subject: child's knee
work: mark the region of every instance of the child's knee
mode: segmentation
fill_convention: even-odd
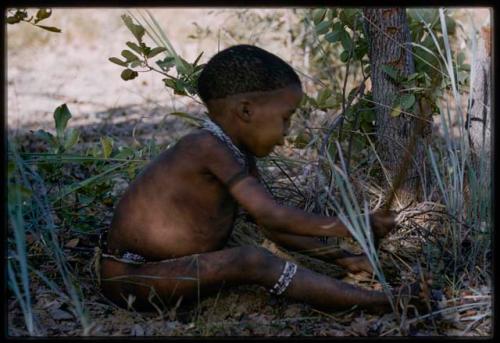
[[[253,268],[257,269],[261,268],[269,263],[271,259],[275,256],[267,250],[263,248],[252,246],[243,246],[240,251],[242,260],[247,264],[249,268]]]

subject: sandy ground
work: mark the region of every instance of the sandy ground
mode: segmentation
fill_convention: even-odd
[[[61,28],[62,33],[51,33],[24,23],[7,26],[7,78],[8,100],[7,120],[9,129],[52,128],[52,115],[55,108],[63,103],[68,105],[73,115],[72,125],[95,122],[107,112],[139,105],[143,108],[142,116],[151,117],[153,108],[158,108],[162,111],[186,109],[192,110],[193,101],[182,97],[173,97],[164,87],[161,76],[155,73],[147,73],[132,81],[124,82],[120,77],[121,67],[107,61],[110,56],[121,57],[120,53],[125,47],[125,41],[135,41],[120,19],[120,15],[126,13],[126,9],[61,9],[55,8],[52,16],[44,23]],[[231,11],[197,8],[188,9],[167,8],[153,10],[154,15],[179,54],[191,62],[204,50],[201,62],[205,62],[213,54],[236,41],[226,33],[226,29],[238,20]],[[254,35],[249,31],[248,43],[259,39],[261,32],[256,31]],[[285,10],[259,10],[270,14],[279,13],[281,17]],[[188,38],[198,33],[199,38]]]

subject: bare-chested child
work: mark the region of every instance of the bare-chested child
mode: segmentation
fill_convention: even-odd
[[[160,304],[174,303],[181,297],[188,300],[215,292],[223,286],[254,284],[262,286],[274,294],[305,302],[319,308],[337,310],[357,305],[369,309],[389,309],[388,299],[383,292],[366,290],[315,272],[275,256],[263,248],[252,246],[225,248],[239,206],[246,210],[265,231],[266,236],[288,249],[297,250],[313,250],[323,246],[318,237],[323,236],[351,237],[348,231],[338,218],[308,213],[302,210],[278,204],[260,183],[254,158],[268,155],[276,145],[283,144],[292,116],[303,96],[300,80],[292,68],[277,56],[255,46],[238,45],[219,52],[207,63],[198,81],[198,91],[208,110],[210,119],[203,128],[180,139],[175,146],[163,152],[151,162],[130,186],[116,208],[108,238],[108,246],[101,260],[101,288],[106,297],[121,306],[131,305],[135,310],[151,310]],[[317,256],[341,265],[351,271],[372,270],[366,258],[340,251]],[[389,215],[371,214],[372,226],[376,238],[383,238],[394,226],[394,218]]]

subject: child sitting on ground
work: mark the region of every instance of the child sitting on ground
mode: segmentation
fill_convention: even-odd
[[[306,302],[316,307],[334,310],[349,308],[354,305],[369,309],[390,309],[387,297],[383,292],[366,290],[315,272],[279,258],[261,247],[249,246],[223,249],[231,233],[238,206],[246,210],[265,231],[266,236],[288,249],[297,250],[313,250],[324,246],[317,237],[324,236],[350,237],[349,231],[338,218],[308,213],[300,209],[279,205],[260,183],[254,158],[268,155],[276,145],[282,145],[289,128],[291,117],[299,104],[303,95],[300,79],[292,68],[277,56],[255,46],[238,45],[219,52],[207,63],[199,78],[198,93],[206,106],[210,118],[201,129],[184,137],[149,164],[126,191],[116,208],[108,238],[107,251],[101,255],[101,285],[104,295],[120,306],[131,306],[136,310],[151,310],[159,304],[175,303],[179,298],[192,299],[215,292],[224,285],[256,284],[265,287],[273,294],[282,294],[294,300]],[[351,271],[372,270],[365,256],[352,256],[346,252],[338,251],[319,256],[341,265]],[[394,219],[391,215],[371,214],[372,228],[377,239],[383,238],[394,226]],[[415,287],[410,293],[419,293]]]

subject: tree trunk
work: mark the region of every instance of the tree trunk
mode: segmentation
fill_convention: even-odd
[[[401,113],[396,118],[390,115],[395,97],[400,96],[400,86],[383,71],[382,66],[389,65],[400,70],[402,75],[412,74],[415,70],[413,57],[410,44],[411,38],[407,22],[405,8],[368,8],[363,10],[365,26],[368,33],[372,90],[373,98],[376,103],[376,131],[378,146],[378,153],[391,181],[391,185],[386,184],[386,177],[383,178],[384,188],[389,190],[397,178],[403,177],[399,188],[396,192],[397,198],[404,204],[411,200],[418,200],[422,198],[421,185],[425,183],[427,171],[425,164],[425,152],[422,138],[430,133],[430,124],[421,121],[421,126],[417,132],[418,136],[412,136],[418,126],[415,117],[417,113],[410,115]],[[416,140],[414,144],[409,144],[412,139]],[[408,156],[407,150],[411,150]]]
[[[488,157],[490,152],[491,130],[490,102],[491,94],[491,56],[490,52],[491,40],[490,26],[482,27],[480,38],[478,42],[477,52],[473,67],[474,78],[472,81],[472,89],[471,106],[470,111],[467,116],[466,126],[469,132],[469,141],[474,152],[479,156],[482,148]]]

